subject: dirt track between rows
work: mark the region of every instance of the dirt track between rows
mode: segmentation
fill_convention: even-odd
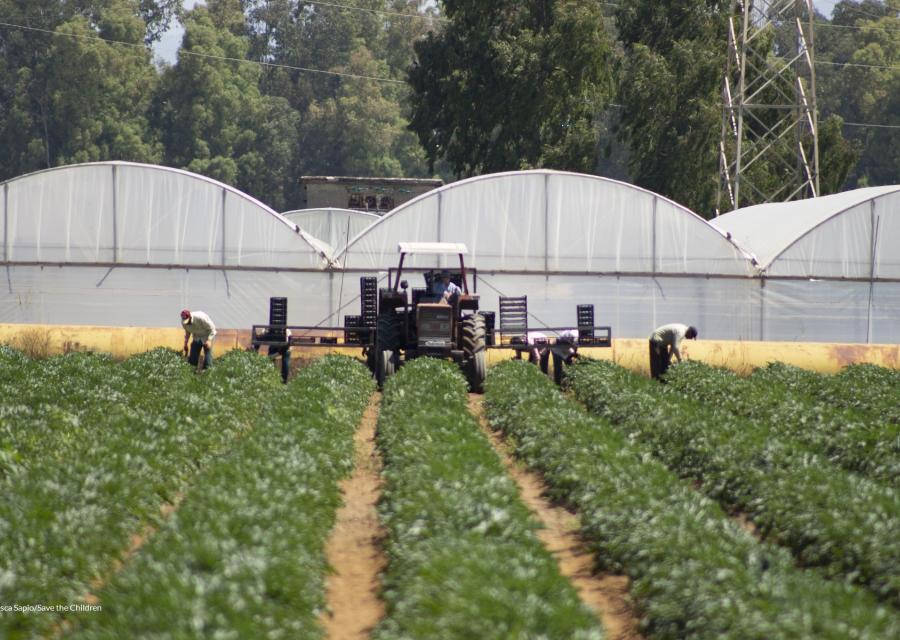
[[[375,446],[375,434],[381,399],[381,393],[372,396],[355,436],[356,450],[356,464],[352,475],[340,483],[344,503],[337,513],[334,529],[326,545],[327,560],[334,572],[326,580],[326,595],[328,612],[319,617],[329,640],[360,640],[369,637],[370,632],[384,615],[384,605],[379,596],[380,576],[386,562],[381,549],[383,530],[379,522],[376,506],[381,493],[381,461]]]
[[[556,559],[561,573],[573,583],[581,599],[600,619],[607,640],[639,640],[643,637],[638,632],[638,619],[633,610],[629,595],[629,579],[622,575],[593,573],[594,558],[580,534],[580,523],[578,517],[565,509],[551,504],[544,496],[545,484],[540,476],[524,468],[515,462],[507,444],[500,435],[490,429],[483,410],[483,397],[476,394],[469,394],[469,409],[501,458],[505,467],[518,486],[522,500],[534,514],[543,527],[537,531],[540,540]]]

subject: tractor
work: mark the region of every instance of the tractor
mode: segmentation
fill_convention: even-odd
[[[374,374],[379,386],[404,362],[423,356],[451,359],[460,366],[473,392],[482,392],[486,371],[486,329],[485,318],[479,311],[479,296],[470,290],[463,256],[467,253],[466,245],[459,243],[418,242],[400,242],[398,248],[400,256],[396,272],[388,276],[388,287],[379,291],[374,336],[370,336],[366,354],[367,364]],[[457,255],[459,259],[458,270],[426,270],[424,274],[425,286],[409,289],[408,282],[402,279],[406,256],[417,255]],[[450,280],[462,291],[446,300],[434,295],[434,286],[443,271],[449,271]]]

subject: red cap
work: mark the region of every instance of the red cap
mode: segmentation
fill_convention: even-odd
[[[185,309],[181,311],[181,320],[185,320],[191,317],[191,312],[187,309]]]

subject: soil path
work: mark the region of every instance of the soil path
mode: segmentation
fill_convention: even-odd
[[[355,436],[356,446],[356,464],[352,475],[341,483],[344,504],[338,511],[334,529],[326,545],[327,560],[335,572],[326,579],[326,595],[329,613],[322,614],[320,620],[330,640],[352,640],[368,638],[372,629],[384,615],[384,605],[379,596],[381,573],[386,563],[380,544],[384,534],[375,508],[381,493],[381,460],[375,448],[375,433],[382,394],[376,392],[371,399]]]
[[[593,556],[579,533],[580,525],[578,517],[561,507],[554,506],[543,497],[545,486],[540,476],[524,468],[516,463],[506,442],[490,428],[484,415],[482,395],[469,394],[469,408],[501,458],[508,472],[517,484],[523,501],[535,515],[543,526],[537,533],[543,544],[556,558],[561,573],[574,584],[582,601],[599,617],[608,640],[639,640],[643,637],[638,632],[638,617],[634,614],[628,592],[630,580],[625,576],[610,574],[593,574]]]

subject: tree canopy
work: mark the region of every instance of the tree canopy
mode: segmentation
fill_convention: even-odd
[[[465,176],[504,170],[538,167],[591,171],[596,163],[599,115],[608,100],[612,83],[611,43],[605,30],[599,4],[590,0],[498,0],[488,3],[471,0],[448,0],[441,5],[448,23],[439,31],[431,32],[415,43],[416,58],[409,72],[409,82],[413,90],[411,128],[416,132],[432,167],[439,158],[447,161],[456,175]]]
[[[183,13],[180,0],[0,0],[5,26],[0,26],[0,180],[67,163],[113,159],[159,163],[191,170],[230,183],[280,210],[300,206],[299,175],[362,175],[454,178],[504,170],[543,167],[602,174],[631,181],[709,215],[715,198],[722,111],[721,91],[728,3],[724,0],[620,0],[614,5],[585,0],[348,0],[336,4],[301,0],[211,0]],[[816,16],[821,193],[900,181],[900,0],[840,0],[831,18]],[[176,62],[154,62],[152,46],[176,16],[186,27]],[[776,165],[758,164],[754,179],[776,183],[785,178]],[[777,33],[771,35],[772,56],[778,49]]]

